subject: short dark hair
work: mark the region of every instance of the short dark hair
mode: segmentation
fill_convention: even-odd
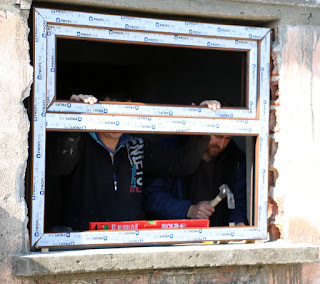
[[[133,100],[132,99],[132,97],[129,91],[123,88],[113,87],[104,87],[106,88],[101,88],[97,90],[96,90],[94,95],[98,100],[102,101],[107,99],[113,101],[119,101],[124,102]]]
[[[234,104],[229,101],[221,101],[220,103],[222,107],[234,107]]]

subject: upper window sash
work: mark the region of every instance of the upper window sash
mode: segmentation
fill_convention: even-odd
[[[269,71],[269,58],[265,58],[263,53],[259,52],[261,42],[269,30],[264,28],[244,27],[161,20],[148,19],[74,12],[54,10],[38,9],[46,29],[39,32],[38,40],[40,36],[46,38],[47,62],[38,62],[42,66],[47,65],[47,103],[48,111],[55,112],[93,112],[100,113],[107,110],[102,106],[91,108],[72,103],[66,105],[56,102],[55,91],[56,40],[60,37],[90,39],[110,41],[116,41],[157,45],[169,45],[210,49],[244,51],[248,52],[247,75],[247,104],[246,108],[228,109],[221,109],[214,114],[208,110],[204,109],[195,114],[194,108],[174,108],[166,106],[141,106],[130,111],[129,107],[116,105],[108,106],[107,111],[114,114],[151,115],[161,116],[168,114],[173,116],[192,117],[196,116],[203,117],[217,117],[256,119],[258,115],[257,111],[258,77]]]

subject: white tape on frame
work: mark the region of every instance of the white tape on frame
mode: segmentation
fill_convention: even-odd
[[[221,49],[231,49],[248,52],[249,59],[250,63],[248,67],[248,90],[249,96],[248,109],[233,109],[231,112],[226,110],[220,110],[222,117],[229,117],[251,119],[256,118],[256,114],[257,106],[256,102],[257,86],[257,42],[240,40],[185,36],[181,37],[176,35],[160,34],[150,35],[150,33],[145,33],[129,31],[121,31],[98,29],[91,29],[79,27],[60,26],[54,25],[49,25],[50,30],[56,35],[73,37],[75,39],[82,37],[118,41],[135,42],[166,45],[177,45],[197,47],[213,47]],[[159,106],[155,107],[148,106],[140,107],[138,105],[135,109],[135,115],[144,115],[149,114],[160,115],[164,112],[169,112],[172,116],[173,110],[161,110],[168,107]],[[63,108],[61,104],[56,104],[49,109],[51,111],[58,111],[77,112],[73,109],[74,105],[67,105],[69,109]],[[195,116],[194,112],[192,113],[185,108],[175,108],[175,115],[187,117],[188,116]],[[130,108],[120,109],[114,106],[109,113],[122,114],[130,114]],[[198,116],[214,116],[205,111],[196,115]],[[50,93],[54,91],[49,83],[50,90],[48,90]],[[48,82],[51,82],[51,77],[49,73]],[[94,108],[98,114],[100,108]],[[53,65],[50,61],[47,63]],[[48,48],[51,50],[51,46]]]
[[[138,116],[122,116],[106,115],[84,114],[75,114],[71,113],[67,114],[57,113],[47,113],[47,130],[64,130],[66,129],[90,131],[118,131],[123,132],[127,131],[136,132],[158,132],[203,133],[226,133],[243,135],[244,134],[254,135],[259,133],[260,127],[259,121],[255,120],[238,120],[216,119],[188,118],[154,117]]]
[[[231,227],[229,228],[223,228],[208,229],[204,228],[194,229],[176,229],[144,230],[110,231],[106,230],[102,231],[71,232],[53,233],[44,234],[37,244],[37,247],[73,246],[81,246],[90,245],[103,246],[127,243],[128,244],[137,244],[181,242],[200,242],[210,240],[215,241],[222,240],[228,240],[257,239],[265,237],[261,233],[258,228],[249,227],[245,228],[239,228]],[[249,234],[251,238],[247,238]]]
[[[48,109],[48,111],[53,112],[83,113],[107,114],[122,115],[131,115],[154,116],[186,117],[203,118],[240,118],[254,118],[255,116],[248,115],[251,110],[241,109],[228,109],[224,108],[214,112],[207,108],[192,106],[179,107],[158,105],[125,104],[117,104],[113,103],[111,104],[103,102],[92,105],[69,101],[71,102],[54,102]]]
[[[35,36],[34,47],[35,51],[34,74],[34,97],[33,130],[33,169],[32,192],[32,222],[31,245],[34,245],[39,238],[44,234],[44,205],[45,183],[45,154],[46,120],[46,39],[47,35],[46,24],[42,17],[37,13],[35,13]]]
[[[56,50],[55,46],[56,42],[56,36],[53,31],[48,28],[47,35],[47,107],[49,107],[53,100],[55,95],[55,88],[56,60]]]
[[[268,122],[269,100],[268,96],[269,84],[269,51],[270,43],[269,30],[264,28],[243,27],[127,17],[42,9],[37,8],[35,14],[35,54],[34,147],[32,223],[32,246],[37,242],[36,247],[103,245],[130,243],[157,243],[214,240],[266,239],[267,211]],[[44,218],[45,148],[46,130],[60,129],[64,131],[70,129],[104,131],[121,131],[162,132],[225,133],[245,135],[259,135],[258,174],[255,181],[259,184],[258,199],[258,227],[232,228],[162,230],[76,232],[52,234],[44,234]],[[247,50],[249,55],[248,76],[249,109],[228,109],[217,111],[214,116],[210,110],[194,107],[147,106],[107,104],[98,104],[92,107],[84,104],[56,102],[49,108],[50,112],[46,114],[46,106],[51,104],[55,91],[55,38],[57,34],[78,37],[114,40],[139,41],[146,43],[159,43],[169,45],[187,45],[196,47],[243,50]],[[257,91],[260,92],[260,117],[256,119],[257,101]],[[84,26],[98,27],[98,29],[87,29],[86,33]],[[260,78],[259,91],[257,87],[257,78]],[[47,22],[52,23],[47,31]],[[261,58],[257,57],[259,47]],[[73,26],[62,26],[67,23]],[[138,110],[140,115],[135,117]],[[143,31],[155,32],[154,34]],[[257,66],[262,67],[258,71]]]
[[[217,37],[236,38],[255,40],[261,40],[270,29],[265,28],[238,26],[222,25],[192,22],[176,21],[154,19],[112,15],[106,15],[91,13],[76,12],[60,10],[53,10],[37,8],[38,12],[44,17],[47,22],[74,25],[78,26],[80,25],[96,27],[102,27],[119,29],[134,30],[148,31],[168,33],[177,33],[193,35],[213,36]]]

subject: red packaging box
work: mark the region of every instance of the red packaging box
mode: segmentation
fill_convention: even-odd
[[[89,230],[129,230],[152,229],[173,229],[196,228],[205,228],[209,227],[209,219],[180,219],[178,220],[156,220],[148,221],[142,220],[132,221],[110,222],[89,222]]]

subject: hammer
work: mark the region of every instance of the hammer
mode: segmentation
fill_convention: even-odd
[[[219,188],[219,193],[214,199],[209,202],[210,204],[213,208],[218,205],[221,200],[226,197],[227,197],[227,202],[229,210],[230,209],[235,209],[235,204],[234,197],[230,189],[227,184],[222,184]]]

